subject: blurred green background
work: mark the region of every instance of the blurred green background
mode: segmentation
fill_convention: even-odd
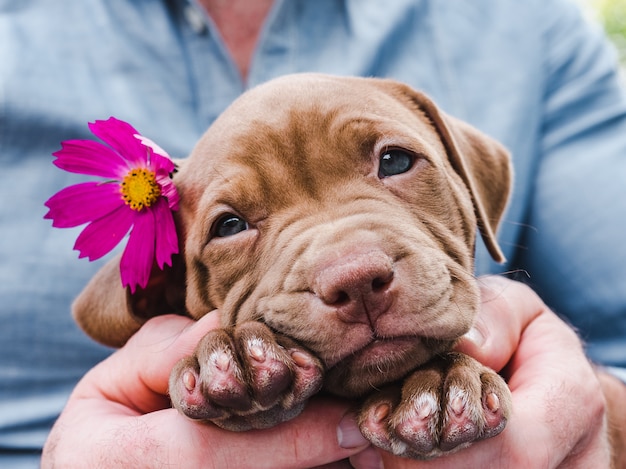
[[[581,2],[589,11],[593,18],[600,22],[603,26],[609,37],[615,45],[618,51],[622,65],[626,67],[626,0],[582,0]]]

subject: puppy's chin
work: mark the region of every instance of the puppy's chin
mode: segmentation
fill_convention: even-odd
[[[392,382],[400,379],[413,370],[427,362],[439,353],[450,349],[454,344],[455,340],[437,340],[406,336],[390,339],[376,339],[361,349],[336,364],[327,371],[324,388],[328,391],[336,395],[344,397],[359,397]]]

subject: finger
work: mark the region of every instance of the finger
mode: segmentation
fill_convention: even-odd
[[[351,466],[355,469],[383,469],[383,459],[382,455],[383,451],[373,446],[371,446],[349,458]],[[403,458],[395,458],[401,460],[399,461],[409,462],[413,465],[417,464],[413,461],[407,460]],[[395,467],[395,464],[390,467]]]
[[[113,441],[120,441],[124,446],[116,449],[116,453],[122,454],[129,461],[146,459],[145,448],[151,447],[150,457],[160,461],[164,467],[190,468],[211,467],[240,469],[251,468],[308,468],[330,464],[347,458],[366,447],[368,443],[363,438],[360,445],[345,449],[339,445],[337,427],[347,410],[347,405],[336,400],[320,399],[311,402],[299,417],[270,429],[244,432],[231,432],[206,423],[199,423],[186,419],[171,408],[140,417],[141,423],[134,422],[120,430]],[[142,430],[142,438],[150,439],[137,446],[137,430]]]
[[[209,330],[219,327],[218,313],[213,311],[196,322],[182,316],[170,315],[160,316],[150,320],[129,340],[127,344],[91,370],[78,385],[75,391],[75,397],[79,398],[83,397],[88,398],[102,396],[108,400],[117,402],[141,414],[168,407],[170,402],[166,397],[169,374],[175,363],[192,352],[198,342]]]
[[[481,294],[481,307],[470,332],[463,337],[457,345],[456,349],[471,356],[490,368],[499,371],[505,366],[517,348],[522,333],[528,325],[541,314],[548,311],[547,307],[533,291],[526,285],[497,276],[487,276],[478,278]]]
[[[344,460],[332,462],[332,463],[320,465],[321,466],[316,466],[311,469],[353,469],[354,466],[350,464],[349,460],[344,459]]]
[[[133,348],[129,353],[137,353],[143,358],[143,362],[138,370],[140,378],[151,390],[160,393],[166,393],[170,373],[174,365],[182,358],[191,355],[197,344],[208,332],[221,326],[218,311],[214,310],[196,321],[181,316],[163,316],[154,318],[145,324],[130,344]]]

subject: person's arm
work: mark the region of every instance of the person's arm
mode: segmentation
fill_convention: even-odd
[[[623,408],[626,403],[626,385],[621,380],[599,368],[597,373],[606,401],[606,407],[608,416],[607,420],[609,439],[612,449],[612,454],[613,468],[617,469],[626,467],[626,413]]]
[[[522,284],[496,277],[484,277],[479,279],[482,289],[482,309],[474,329],[457,348],[496,370],[502,369],[513,395],[513,415],[501,435],[474,444],[449,456],[425,462],[396,458],[387,453],[378,453],[384,462],[384,468],[439,468],[443,469],[475,467],[494,468],[508,467],[575,468],[610,468],[611,453],[606,426],[606,411],[611,409],[619,399],[624,400],[624,390],[611,386],[614,392],[603,394],[605,376],[597,377],[594,368],[587,359],[577,335],[549,309],[532,290]],[[371,448],[351,458],[354,467],[362,469],[376,465],[376,454]],[[614,464],[620,459],[615,453]]]
[[[174,467],[179,468],[283,468],[313,467],[344,459],[368,446],[352,419],[346,416],[348,405],[335,400],[317,399],[311,402],[300,416],[293,420],[268,430],[236,433],[220,429],[213,425],[191,421],[170,407],[166,394],[169,372],[178,360],[191,352],[196,344],[207,331],[217,326],[217,313],[211,313],[197,322],[177,316],[161,316],[150,321],[122,348],[90,371],[78,384],[50,434],[44,449],[42,460],[42,468],[104,467],[137,468]]]

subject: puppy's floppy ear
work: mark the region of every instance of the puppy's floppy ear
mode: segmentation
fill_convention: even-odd
[[[446,149],[449,160],[456,173],[460,176],[470,191],[480,233],[487,248],[494,260],[501,263],[506,260],[497,242],[496,234],[498,226],[506,208],[511,189],[513,171],[509,154],[501,144],[460,120],[446,114],[442,111],[426,96],[405,85],[395,84],[431,121],[438,133]]]
[[[512,176],[513,172],[509,154],[503,146],[462,121],[442,113],[429,99],[423,102],[424,109],[435,125],[447,150],[451,164],[470,190],[476,213],[479,230],[487,248],[494,260],[501,263],[506,260],[497,242],[496,232],[507,205],[512,185]]]

